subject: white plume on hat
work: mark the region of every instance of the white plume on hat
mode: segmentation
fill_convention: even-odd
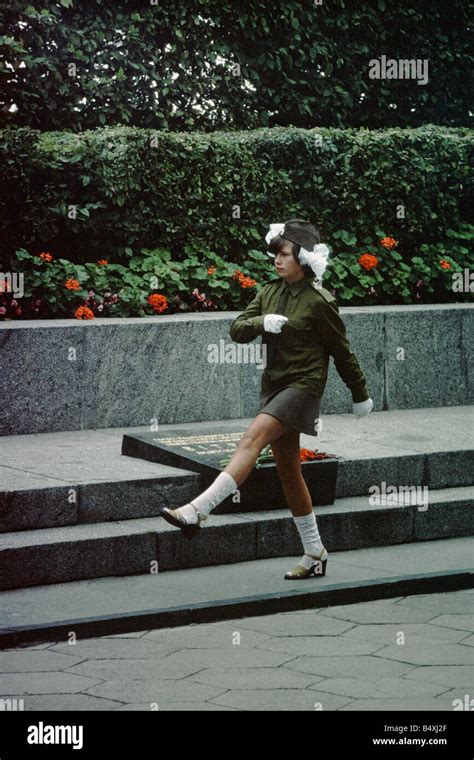
[[[311,251],[301,247],[298,258],[300,265],[309,265],[318,279],[321,280],[324,273],[327,267],[328,262],[329,250],[326,245],[321,243],[315,245]],[[269,231],[266,235],[265,239],[267,244],[276,236],[283,232],[286,223],[272,223],[269,227]],[[267,251],[268,255],[274,258],[276,255]]]

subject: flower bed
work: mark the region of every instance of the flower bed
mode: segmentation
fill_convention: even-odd
[[[14,271],[0,277],[0,319],[42,319],[61,318],[94,319],[98,317],[135,317],[186,312],[244,309],[260,286],[277,276],[272,264],[264,250],[251,249],[244,264],[239,268],[212,251],[189,246],[185,261],[173,261],[170,252],[164,249],[144,249],[129,258],[128,266],[110,263],[106,258],[83,264],[76,264],[49,251],[42,251],[34,255],[23,249],[17,250]],[[465,224],[461,232],[450,232],[449,243],[424,248],[407,262],[397,250],[398,241],[381,230],[359,242],[355,236],[343,230],[334,234],[333,249],[323,283],[343,305],[401,304],[454,301],[459,300],[459,290],[455,289],[453,274],[459,277],[469,267],[467,241],[472,238],[474,227]],[[14,287],[22,282],[21,293]]]

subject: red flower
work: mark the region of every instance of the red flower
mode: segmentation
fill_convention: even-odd
[[[92,310],[85,306],[81,306],[76,309],[74,316],[78,319],[93,319],[95,318],[94,314]]]
[[[80,283],[75,279],[68,279],[65,284],[66,288],[73,290],[79,290],[80,288]]]
[[[324,453],[326,452],[320,452],[316,449],[317,450],[311,450],[304,448],[300,448],[300,461],[304,461],[319,460],[329,458],[335,455]]]
[[[439,263],[442,269],[447,270],[451,269],[451,263],[448,261],[444,259],[443,259],[439,261]]]
[[[237,269],[233,274],[232,278],[238,280],[242,288],[247,288],[256,286],[257,281],[248,276],[244,275],[241,271]]]
[[[168,304],[167,300],[165,296],[161,294],[152,294],[148,297],[147,301],[152,307],[156,313],[161,313],[168,308]]]
[[[362,267],[368,271],[377,266],[379,262],[376,256],[371,254],[367,253],[360,256],[358,260]]]
[[[398,241],[397,241],[390,237],[384,237],[380,242],[382,246],[388,249],[390,249],[394,248],[398,245]]]

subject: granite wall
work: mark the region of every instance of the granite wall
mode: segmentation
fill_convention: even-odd
[[[228,335],[229,325],[239,312],[220,312],[209,314],[186,314],[141,318],[80,320],[14,321],[0,323],[1,395],[0,435],[116,427],[149,426],[155,420],[159,424],[252,417],[258,409],[258,396],[262,371],[257,339],[250,344],[235,344]],[[468,304],[361,307],[340,308],[351,344],[365,373],[375,410],[464,405],[473,402],[472,353],[474,307]],[[351,394],[339,377],[331,360],[328,382],[321,406],[322,414],[351,412]],[[209,361],[212,349],[217,353],[218,362]]]

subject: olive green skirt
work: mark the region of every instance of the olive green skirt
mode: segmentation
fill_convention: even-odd
[[[267,413],[275,417],[292,429],[308,435],[316,435],[316,423],[320,415],[320,407],[321,399],[296,388],[288,387],[267,394],[260,393],[260,408],[257,414]]]

